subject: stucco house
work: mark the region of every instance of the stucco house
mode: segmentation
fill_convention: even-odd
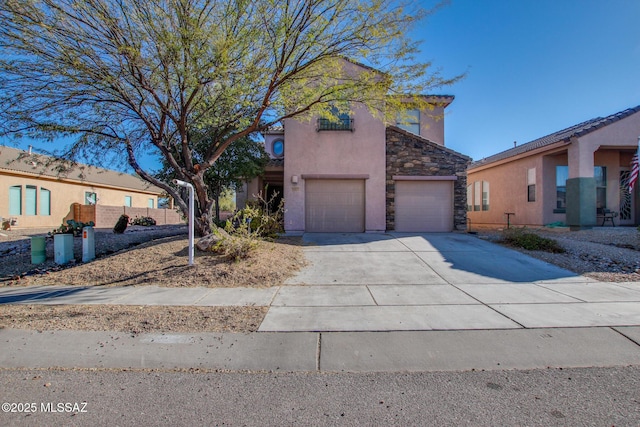
[[[603,224],[602,212],[607,209],[618,214],[613,220],[616,225],[637,225],[640,221],[637,185],[630,193],[628,186],[632,156],[638,149],[638,138],[640,134],[640,105],[605,117],[595,118],[472,163],[468,170],[468,185],[467,189],[468,215],[472,228],[485,226],[496,227],[506,225],[508,212],[510,224],[539,226],[554,223],[566,224],[574,230]]]
[[[423,111],[409,110],[393,123],[387,123],[363,105],[352,103],[349,114],[342,114],[337,121],[317,117],[303,121],[292,119],[284,120],[283,126],[265,133],[265,148],[272,159],[263,176],[248,182],[237,194],[238,207],[243,207],[246,201],[261,192],[269,196],[276,192],[283,195],[285,202],[284,226],[287,233],[318,232],[384,232],[388,230],[415,232],[443,232],[466,229],[466,168],[471,159],[444,146],[444,110],[453,100],[453,96],[426,96],[432,108]]]
[[[167,209],[158,209],[158,199],[164,193],[161,189],[151,185],[135,176],[111,170],[80,164],[65,167],[60,163],[51,163],[51,157],[5,146],[0,147],[0,217],[9,221],[12,227],[24,228],[43,227],[58,227],[65,219],[75,218],[84,222],[91,220],[99,227],[113,227],[119,216],[124,213],[134,216],[152,216],[161,224],[183,222],[177,213]]]

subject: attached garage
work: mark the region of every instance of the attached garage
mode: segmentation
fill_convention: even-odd
[[[453,230],[454,205],[453,195],[454,191],[454,180],[408,180],[408,181],[395,181],[395,230],[399,232],[449,232]]]
[[[365,179],[306,179],[305,184],[305,231],[310,232],[364,232],[365,228]]]

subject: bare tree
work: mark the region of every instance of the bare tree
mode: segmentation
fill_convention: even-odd
[[[408,28],[428,13],[415,7],[409,10],[392,0],[1,0],[0,11],[0,135],[54,138],[59,136],[74,137],[66,155],[70,156],[86,150],[122,153],[139,176],[170,193],[184,212],[188,208],[175,188],[139,165],[140,154],[151,150],[158,153],[179,179],[193,183],[198,201],[196,228],[202,233],[208,232],[213,202],[203,176],[230,144],[285,119],[325,111],[329,103],[361,102],[373,109],[382,110],[382,105],[397,98],[385,96],[420,93],[451,82],[430,71],[430,64],[412,62],[417,46],[404,35]],[[191,135],[204,132],[210,145],[196,156]],[[369,65],[359,74],[348,73],[345,58]]]

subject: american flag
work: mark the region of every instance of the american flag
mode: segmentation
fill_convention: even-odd
[[[638,151],[640,151],[640,137],[639,139],[639,147],[638,149],[632,158],[631,163],[631,171],[629,179],[629,192],[632,192],[635,184],[638,179],[640,170],[639,159]]]

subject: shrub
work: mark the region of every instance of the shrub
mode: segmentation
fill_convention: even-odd
[[[230,224],[233,228],[228,229],[229,226],[225,227],[227,231],[232,233],[234,228],[238,228],[240,224],[249,224],[249,233],[253,233],[261,237],[271,238],[275,238],[284,231],[283,223],[284,207],[284,200],[282,199],[275,210],[270,209],[278,194],[274,194],[270,201],[267,201],[259,194],[256,201],[247,203],[247,206],[236,213],[231,219]]]
[[[51,232],[47,233],[51,236],[57,234],[72,234],[77,237],[81,235],[83,228],[89,226],[94,226],[93,220],[88,222],[89,223],[78,222],[72,219],[66,221],[66,224],[62,224],[59,228],[55,229]]]
[[[150,226],[155,226],[156,224],[156,220],[150,217],[136,217],[131,221],[131,225]]]
[[[221,239],[215,246],[215,251],[223,255],[226,259],[237,261],[248,257],[251,251],[255,249],[259,243],[259,236],[251,231],[250,223],[247,221],[242,221],[235,227],[231,226],[231,221],[227,221],[227,225],[226,230],[229,234]]]
[[[511,228],[503,231],[502,242],[509,245],[529,250],[536,250],[554,253],[562,253],[566,251],[559,245],[557,241],[549,238],[542,237],[534,233],[529,231],[525,228]]]
[[[114,234],[123,234],[126,229],[129,222],[129,216],[122,214],[124,215],[121,215],[113,229]]]

